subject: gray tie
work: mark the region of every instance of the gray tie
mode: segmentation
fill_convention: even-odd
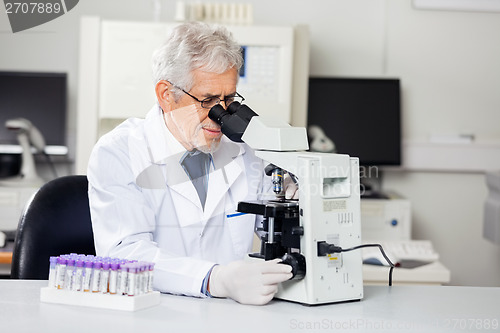
[[[192,152],[187,152],[184,158],[180,162],[195,188],[198,194],[203,210],[205,205],[208,187],[208,177],[210,165],[211,156],[196,150],[190,151]]]

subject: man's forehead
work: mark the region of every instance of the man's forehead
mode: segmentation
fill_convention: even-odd
[[[221,73],[216,73],[204,71],[199,69],[193,71],[193,86],[191,90],[195,90],[199,92],[208,96],[217,96],[221,94],[221,93],[228,94],[236,92],[236,87],[238,80],[238,73],[235,69],[231,69],[225,72]]]

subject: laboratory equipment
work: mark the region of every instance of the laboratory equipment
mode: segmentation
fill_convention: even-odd
[[[258,231],[261,241],[261,252],[249,255],[252,260],[269,260],[282,257],[283,262],[292,266],[293,279],[280,284],[275,297],[305,304],[318,304],[358,300],[363,298],[362,264],[360,251],[344,252],[340,249],[351,249],[361,244],[359,177],[359,160],[346,155],[336,154],[304,152],[308,147],[306,128],[293,127],[279,120],[260,117],[247,106],[234,102],[225,111],[220,105],[212,108],[209,113],[209,117],[221,125],[222,132],[232,140],[238,142],[244,142],[254,149],[255,155],[272,164],[266,168],[266,173],[273,178],[276,197],[269,200],[250,202],[239,202],[237,210],[241,212],[262,215],[264,219],[262,227]],[[281,180],[286,172],[292,180],[297,182],[299,194],[298,201],[284,198],[284,185]]]
[[[435,251],[431,241],[429,240],[408,240],[389,240],[381,241],[380,244],[385,250],[387,255],[393,263],[399,267],[408,268],[416,267],[436,261],[439,259],[439,254]],[[367,264],[371,264],[389,266],[387,262],[383,258],[378,250],[371,248],[366,248],[362,250],[363,263]]]
[[[22,118],[14,118],[6,121],[5,126],[16,133],[19,144],[22,148],[22,162],[20,174],[0,181],[0,186],[13,187],[35,187],[43,185],[44,180],[37,175],[33,154],[31,148],[32,145],[38,152],[44,152],[45,146],[45,142],[44,138],[40,132],[28,119]]]
[[[401,240],[411,240],[411,204],[409,200],[391,193],[390,199],[380,198],[375,199],[371,198],[361,198],[361,210],[362,232],[364,242],[368,241]]]
[[[5,127],[17,134],[17,139],[21,148],[20,153],[22,153],[20,173],[0,180],[0,208],[2,211],[0,218],[0,230],[12,233],[17,229],[19,218],[26,203],[45,181],[37,175],[32,148],[32,144],[37,152],[43,152],[45,147],[45,141],[39,130],[28,120],[23,118],[15,118],[6,120]],[[0,108],[2,103],[0,93]],[[0,145],[0,152],[1,154],[2,145]]]
[[[46,302],[133,311],[159,304],[159,292],[153,291],[152,284],[154,263],[105,257],[96,257],[92,255],[82,255],[73,253],[50,258],[49,282],[47,287],[41,289],[41,301]],[[121,286],[118,291],[117,285]]]

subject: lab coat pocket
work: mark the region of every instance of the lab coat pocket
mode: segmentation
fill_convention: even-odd
[[[253,239],[255,223],[255,215],[251,214],[247,214],[235,212],[229,212],[226,216],[225,222],[230,232],[231,237],[233,244],[235,252],[242,259],[247,253],[251,252],[252,248]]]

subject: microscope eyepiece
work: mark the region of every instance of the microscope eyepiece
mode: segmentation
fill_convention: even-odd
[[[221,126],[221,132],[231,140],[237,142],[243,142],[241,138],[245,131],[252,117],[258,115],[247,106],[242,105],[238,102],[233,102],[225,109],[219,104],[218,104],[211,108],[208,115],[210,119],[214,121]]]
[[[217,104],[211,108],[208,115],[210,119],[211,119],[220,125],[223,123],[222,117],[223,119],[223,117],[228,115],[228,112],[219,104]]]
[[[242,105],[238,102],[234,102],[232,103],[227,107],[227,111],[231,114],[234,114],[241,106]]]

